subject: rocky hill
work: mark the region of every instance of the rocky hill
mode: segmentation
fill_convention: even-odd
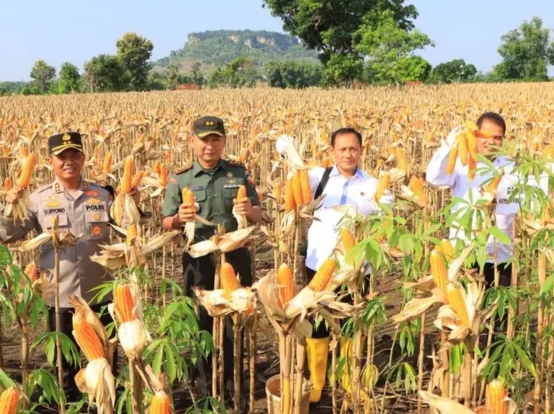
[[[207,70],[225,65],[240,57],[252,59],[255,65],[262,66],[269,61],[278,60],[294,60],[318,62],[316,53],[303,47],[298,40],[282,33],[266,31],[235,30],[221,30],[189,33],[187,41],[182,49],[174,50],[166,57],[154,62],[154,69],[164,69],[170,64],[175,64],[182,70],[186,70],[195,62],[201,63],[203,69]]]

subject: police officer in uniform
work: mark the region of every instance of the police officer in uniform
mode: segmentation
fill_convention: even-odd
[[[217,117],[207,116],[196,120],[193,125],[193,134],[190,141],[195,153],[196,159],[192,164],[171,177],[167,185],[162,213],[164,230],[180,229],[187,222],[195,220],[196,213],[211,223],[223,226],[226,233],[237,230],[238,224],[232,213],[234,206],[237,214],[245,214],[249,222],[256,223],[261,220],[261,211],[260,202],[253,182],[244,166],[220,158],[226,144],[226,135],[223,121]],[[215,264],[211,254],[195,259],[185,252],[182,258],[185,294],[193,298],[192,287],[200,287],[207,290],[214,290]],[[227,401],[231,404],[234,390],[233,373],[233,334],[231,317],[225,317],[224,358],[225,384]],[[243,286],[252,285],[251,258],[247,248],[241,248],[225,254],[226,261],[232,265]],[[215,234],[216,228],[196,222],[195,243],[209,239]],[[212,333],[212,319],[203,308],[199,306],[199,328]],[[182,204],[181,194],[184,187],[188,187],[194,194],[197,205],[189,207]],[[247,188],[247,199],[236,201],[237,191],[242,184]],[[208,358],[207,376],[211,375],[211,358]],[[241,400],[242,409],[246,409],[246,400]]]
[[[74,295],[82,297],[90,304],[93,311],[99,313],[112,299],[111,294],[104,296],[101,303],[92,300],[96,294],[93,289],[112,280],[112,276],[105,267],[91,261],[90,257],[101,250],[100,245],[110,243],[109,219],[110,194],[104,187],[85,181],[82,175],[85,158],[83,151],[82,138],[78,132],[69,132],[52,135],[48,140],[50,164],[56,177],[52,183],[39,188],[30,195],[27,215],[24,221],[13,222],[13,218],[0,215],[0,240],[5,243],[13,243],[26,237],[28,233],[34,230],[39,234],[50,231],[54,220],[57,216],[60,231],[69,231],[76,237],[75,244],[59,250],[60,268],[59,284],[61,331],[76,343],[72,334],[72,314],[74,310],[69,303],[69,298]],[[63,387],[69,402],[80,400],[80,394],[76,386],[74,378],[78,371],[77,367],[71,365],[64,357],[63,366],[65,377]],[[52,283],[54,279],[54,248],[50,241],[41,247],[39,268],[50,272]],[[6,195],[5,202],[15,204],[25,191],[20,186],[14,186]],[[53,298],[48,305],[48,325],[51,332],[56,330],[55,304]],[[101,320],[105,326],[113,321],[105,308]],[[137,190],[132,189],[135,200],[140,196]],[[114,368],[117,364],[117,351],[114,356]]]

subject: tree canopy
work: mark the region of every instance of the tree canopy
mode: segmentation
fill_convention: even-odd
[[[549,29],[543,27],[542,18],[534,16],[530,21],[524,21],[518,29],[513,30],[502,36],[498,52],[503,59],[494,69],[496,73],[500,78],[507,79],[535,81],[548,80],[548,66],[554,64],[554,42],[551,41]]]

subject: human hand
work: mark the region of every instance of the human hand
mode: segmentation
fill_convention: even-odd
[[[234,204],[234,212],[237,214],[242,215],[246,215],[249,211],[251,207],[252,206],[251,201],[248,197],[246,197],[240,200],[235,199],[233,200]]]
[[[185,223],[196,220],[195,219],[196,211],[196,209],[194,205],[188,205],[182,204],[179,206],[178,215],[178,219],[180,223]]]
[[[21,197],[22,199],[24,192],[24,188],[20,186],[16,185],[11,189],[7,192],[5,199],[6,203],[9,204],[16,204]]]
[[[458,127],[453,128],[445,140],[446,144],[450,147],[452,147],[456,142],[456,137],[460,132],[462,129],[462,127],[460,126],[456,126]]]

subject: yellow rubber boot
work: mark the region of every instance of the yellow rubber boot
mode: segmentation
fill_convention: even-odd
[[[351,389],[350,378],[351,374],[352,350],[352,339],[350,338],[346,339],[341,337],[340,340],[340,358],[345,357],[346,361],[343,367],[342,371],[341,380],[342,386],[346,393],[351,394]]]
[[[313,388],[311,392],[309,401],[312,403],[316,403],[320,401],[323,387],[324,387],[326,380],[326,375],[330,338],[319,338],[317,339],[307,339],[307,352],[308,366],[310,373],[310,380],[313,384]]]

